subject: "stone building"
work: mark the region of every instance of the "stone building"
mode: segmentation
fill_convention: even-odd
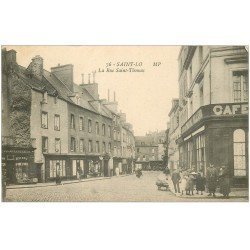
[[[179,146],[179,166],[182,168],[193,168],[198,171],[203,171],[205,174],[208,165],[213,164],[218,168],[223,165],[229,166],[232,178],[235,185],[245,185],[248,181],[248,74],[248,53],[244,46],[182,46],[178,59],[179,67],[179,124],[181,131],[181,135],[177,142]]]
[[[166,136],[165,131],[156,131],[154,132],[150,132],[148,133],[144,136],[135,136],[135,154],[136,162],[137,166],[141,166],[144,170],[160,169],[164,169],[163,162],[164,150],[165,146]]]
[[[110,176],[113,172],[114,138],[114,123],[111,109],[106,105],[107,101],[99,98],[97,82],[78,85],[74,83],[73,74],[73,65],[61,65],[51,68],[51,73],[43,68],[43,59],[39,56],[34,57],[27,68],[18,65],[16,59],[16,51],[2,50],[2,112],[3,116],[2,129],[2,147],[3,151],[2,164],[6,166],[8,183],[17,183],[35,179],[40,182],[53,181],[58,174],[64,179],[75,179],[81,177],[85,178],[99,175]]]
[[[179,150],[177,142],[177,140],[180,136],[179,116],[179,99],[173,99],[172,102],[172,107],[169,113],[170,122],[168,124],[169,133],[168,134],[169,139],[168,150],[168,168],[172,171],[179,168]]]

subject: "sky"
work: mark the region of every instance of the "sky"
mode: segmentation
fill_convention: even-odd
[[[180,46],[5,46],[7,50],[12,49],[17,50],[17,63],[23,66],[27,67],[34,56],[39,55],[44,59],[44,68],[50,71],[50,68],[59,65],[70,64],[74,64],[74,82],[81,85],[82,79],[82,73],[86,84],[88,81],[88,74],[96,70],[95,78],[99,88],[100,98],[107,98],[108,88],[110,91],[110,99],[113,100],[113,92],[116,92],[116,101],[118,101],[118,109],[126,113],[127,122],[132,123],[135,135],[145,135],[148,131],[164,130],[167,128],[168,114],[171,108],[171,98],[178,98],[178,65],[177,60],[180,48]],[[123,70],[127,72],[116,72]],[[131,72],[134,68],[136,72]],[[92,75],[90,81],[93,82]]]

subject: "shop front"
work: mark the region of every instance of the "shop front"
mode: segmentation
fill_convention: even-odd
[[[5,180],[7,185],[12,184],[20,184],[37,183],[37,176],[36,167],[34,163],[34,150],[36,150],[32,147],[20,147],[4,145],[2,147],[2,166],[3,172],[5,175]]]
[[[213,164],[218,170],[221,166],[225,165],[229,167],[232,179],[232,185],[237,186],[248,186],[248,103],[243,103],[239,104],[235,103],[231,104],[227,104],[208,105],[201,107],[184,125],[181,129],[182,134],[181,138],[177,140],[179,146],[180,162],[180,167],[184,169],[191,169],[195,171],[200,171],[206,174],[206,170],[209,164]]]

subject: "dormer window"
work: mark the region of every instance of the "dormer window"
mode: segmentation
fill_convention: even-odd
[[[47,103],[47,93],[46,90],[43,94],[43,103]]]
[[[78,96],[76,96],[76,104],[79,105],[80,105],[80,97]]]

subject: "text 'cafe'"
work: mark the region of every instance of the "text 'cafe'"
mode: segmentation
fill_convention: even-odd
[[[181,137],[176,141],[179,145],[180,159],[179,163],[181,168],[193,168],[197,171],[201,171],[205,173],[208,165],[213,164],[219,169],[222,165],[226,165],[229,167],[232,179],[232,184],[235,186],[244,186],[248,185],[248,107],[248,103],[227,103],[225,104],[213,104],[200,107],[181,128]]]

